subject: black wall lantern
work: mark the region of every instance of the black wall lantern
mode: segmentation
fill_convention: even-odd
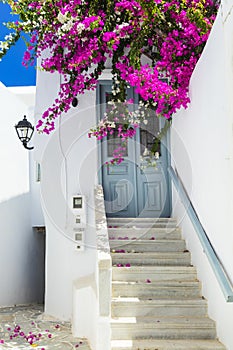
[[[23,145],[26,149],[31,150],[35,147],[28,147],[27,145],[29,141],[30,141],[34,131],[34,127],[31,124],[26,118],[26,116],[24,116],[24,119],[18,122],[18,123],[15,127],[17,134]]]

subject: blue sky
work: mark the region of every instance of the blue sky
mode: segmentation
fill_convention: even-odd
[[[22,64],[22,60],[25,49],[25,45],[22,39],[14,46],[10,49],[7,54],[0,63],[0,81],[7,86],[26,86],[35,85],[36,75],[36,71],[35,67],[25,68]],[[6,4],[0,3],[0,40],[3,40],[5,36],[9,31],[3,24],[3,22],[7,22],[12,20],[12,16],[10,13],[10,7]]]

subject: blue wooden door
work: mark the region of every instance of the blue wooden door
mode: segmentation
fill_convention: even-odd
[[[161,118],[158,118],[154,116],[147,117],[147,124],[140,127],[137,131],[135,147],[136,159],[137,183],[137,194],[138,212],[137,216],[146,217],[170,217],[170,189],[167,171],[168,164],[167,135],[161,142],[159,149],[159,158],[155,160],[150,158],[148,155],[153,147],[156,136],[159,131],[164,126],[165,120]]]
[[[170,205],[169,201],[170,197],[167,169],[168,157],[167,153],[166,140],[163,140],[160,147],[160,157],[156,163],[156,167],[152,166],[148,163],[148,154],[150,151],[157,133],[162,126],[163,121],[153,116],[146,119],[148,123],[137,130],[137,133],[133,139],[128,140],[124,153],[124,161],[118,165],[104,164],[112,158],[112,154],[114,150],[119,144],[119,140],[116,135],[109,136],[107,140],[101,141],[101,150],[100,154],[101,162],[101,175],[104,192],[106,213],[108,217],[166,217],[170,216]],[[106,109],[106,103],[111,97],[111,85],[107,82],[101,82],[98,87],[97,94],[97,103],[99,100],[99,113],[102,117]],[[133,89],[128,90],[128,97],[133,97]]]

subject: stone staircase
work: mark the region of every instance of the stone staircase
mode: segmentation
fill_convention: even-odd
[[[174,219],[161,219],[110,218],[108,222],[109,235],[113,266],[112,271],[112,309],[111,330],[112,334],[111,349],[116,350],[227,350],[216,338],[215,322],[208,317],[207,302],[201,295],[200,283],[197,279],[196,270],[191,264],[190,254],[186,249],[185,241],[181,237],[181,233]]]

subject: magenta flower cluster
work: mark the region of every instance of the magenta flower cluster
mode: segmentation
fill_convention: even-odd
[[[213,0],[105,0],[101,1],[91,0],[56,0],[52,2],[48,0],[23,0],[17,1],[7,0],[13,12],[20,16],[20,20],[9,25],[18,34],[11,37],[0,53],[0,58],[7,52],[7,47],[12,45],[24,31],[30,34],[31,38],[24,56],[24,65],[30,64],[36,57],[42,57],[41,65],[44,70],[52,73],[56,71],[64,77],[59,93],[53,104],[43,114],[37,125],[37,129],[48,134],[55,128],[54,120],[64,112],[69,110],[74,96],[85,93],[85,91],[95,89],[99,78],[105,67],[107,58],[112,58],[112,72],[117,78],[113,84],[115,91],[114,100],[123,102],[126,98],[125,90],[127,85],[133,86],[142,99],[155,109],[155,114],[170,119],[174,113],[182,106],[186,108],[189,102],[188,90],[190,78],[207,40],[218,9],[218,2]],[[110,130],[107,124],[104,129],[96,131],[97,138],[105,137]],[[128,128],[124,137],[118,126],[119,138],[131,137],[131,132]],[[142,58],[147,56],[149,63],[143,64]]]
[[[45,332],[41,333],[35,333],[30,331],[29,333],[25,333],[22,329],[20,325],[17,325],[13,328],[9,327],[8,326],[7,331],[11,333],[9,333],[9,339],[12,340],[16,340],[17,338],[21,338],[25,340],[25,342],[31,345],[32,346],[37,346],[39,342],[41,342],[45,337],[45,333],[47,338],[52,338],[52,334],[47,329]],[[45,350],[44,346],[39,349],[41,350]],[[4,343],[6,342],[2,339],[1,342]],[[58,324],[55,328],[60,327]],[[32,326],[34,326],[34,322],[32,322]]]
[[[33,347],[38,347],[41,342],[46,341],[46,338],[50,340],[53,336],[53,334],[47,328],[45,331],[37,333],[30,331],[27,333],[24,331],[20,325],[16,325],[13,327],[8,327],[7,329],[9,336],[9,340],[12,341],[16,342],[18,338],[19,339],[23,339],[25,342]],[[84,343],[81,341],[74,345],[76,349]],[[54,330],[58,330],[59,332],[60,326],[61,325],[57,324],[54,326]],[[0,344],[5,344],[8,340],[0,339]],[[41,346],[37,349],[44,350],[45,350],[45,346]],[[31,324],[32,328],[33,326],[34,328],[35,324],[33,321]]]
[[[104,116],[100,121],[96,127],[90,130],[87,137],[96,137],[98,141],[108,138],[112,138],[118,140],[117,145],[112,154],[112,160],[106,161],[106,165],[113,164],[120,164],[124,160],[124,156],[127,146],[128,139],[134,137],[136,133],[137,129],[142,121],[145,120],[145,113],[142,109],[142,104],[140,103],[138,110],[134,111],[130,110],[129,108],[133,101],[131,99],[122,103],[110,101],[107,106],[107,110]]]

